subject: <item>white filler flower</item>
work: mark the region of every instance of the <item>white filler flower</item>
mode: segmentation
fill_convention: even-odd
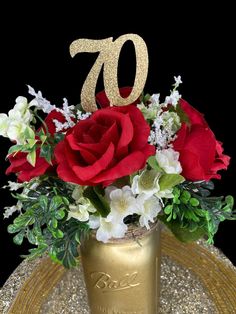
[[[137,197],[137,201],[138,207],[139,208],[138,213],[140,216],[139,222],[142,227],[144,227],[144,226],[148,229],[150,229],[149,222],[154,222],[154,220],[157,216],[157,215],[161,210],[162,208],[158,199],[154,196],[152,196],[148,198],[147,197],[145,194],[141,194]]]
[[[109,221],[108,222],[107,218],[102,218],[101,216],[100,221],[100,226],[97,231],[96,233],[96,237],[98,241],[101,241],[105,243],[108,242],[109,239],[114,238],[123,238],[128,228],[127,225],[122,222],[121,223]]]
[[[107,217],[107,221],[112,221],[117,224],[122,223],[124,218],[127,216],[132,214],[136,212],[136,200],[129,186],[125,186],[121,188],[123,189],[116,189],[111,191],[109,197],[111,201],[110,202],[110,207],[111,211]]]
[[[178,174],[182,172],[182,168],[180,163],[178,159],[179,159],[179,152],[177,152],[171,148],[167,148],[169,149],[164,149],[156,152],[156,158],[159,165],[166,173],[171,174]]]

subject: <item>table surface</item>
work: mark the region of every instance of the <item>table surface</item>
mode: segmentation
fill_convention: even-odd
[[[236,269],[227,258],[214,247],[206,245],[203,241],[198,241],[197,243],[185,244],[178,241],[168,231],[162,231],[162,255],[161,286],[160,313],[230,313],[236,313]],[[23,261],[17,268],[9,278],[3,287],[0,292],[0,313],[12,313],[33,314],[42,313],[53,314],[58,312],[67,314],[72,313],[89,313],[86,291],[83,279],[82,267],[67,271],[61,266],[52,262],[46,257],[32,261]]]

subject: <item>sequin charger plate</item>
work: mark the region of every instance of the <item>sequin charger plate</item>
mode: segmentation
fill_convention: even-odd
[[[227,258],[212,246],[208,246],[202,242],[187,244],[183,244],[178,241],[165,230],[162,234],[162,251],[161,290],[160,313],[202,313],[213,314],[236,313],[236,269]],[[21,314],[64,314],[84,314],[89,312],[85,287],[81,268],[67,271],[61,266],[53,263],[47,258],[42,258],[34,261],[23,261],[12,274],[0,291],[0,313]]]

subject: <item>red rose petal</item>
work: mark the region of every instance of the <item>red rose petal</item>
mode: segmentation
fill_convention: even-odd
[[[110,143],[110,144],[107,149],[99,160],[98,160],[93,164],[92,165],[83,167],[78,165],[73,165],[72,168],[74,172],[78,177],[80,179],[83,181],[87,181],[94,177],[95,176],[100,172],[106,168],[110,163],[111,162],[114,155],[115,148],[113,143]]]
[[[113,168],[105,170],[105,171],[97,175],[92,181],[95,183],[101,183],[105,181],[110,180],[114,181],[118,178],[131,174],[140,169],[144,167],[146,159],[144,154],[140,151],[136,151],[127,156],[114,166]]]

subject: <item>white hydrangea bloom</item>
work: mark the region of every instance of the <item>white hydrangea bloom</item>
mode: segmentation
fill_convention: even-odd
[[[96,233],[96,237],[98,241],[101,241],[105,243],[108,242],[109,239],[114,238],[123,238],[128,228],[127,225],[122,222],[112,221],[110,221],[106,218],[104,218],[100,217],[100,225]]]
[[[143,193],[149,196],[153,195],[154,194],[160,190],[160,188],[158,182],[160,176],[159,172],[158,174],[155,170],[146,170],[142,172],[141,175],[136,175],[133,179],[131,189],[134,194],[139,194]]]
[[[156,158],[159,165],[166,173],[173,174],[178,174],[182,172],[182,168],[180,163],[179,160],[179,152],[174,151],[172,148],[167,148],[169,149],[164,149],[156,152]]]
[[[129,186],[125,186],[121,188],[123,189],[116,189],[110,192],[110,208],[111,210],[107,217],[107,221],[114,221],[114,223],[122,223],[124,218],[127,216],[132,214],[136,212],[136,200],[134,196],[130,187]]]
[[[154,222],[154,220],[157,216],[157,215],[161,210],[162,208],[158,199],[154,196],[148,197],[143,193],[139,195],[138,195],[137,199],[138,209],[139,209],[137,213],[140,215],[140,219],[139,220],[140,226],[144,227],[144,226],[148,229],[150,229],[149,224],[149,222]]]

